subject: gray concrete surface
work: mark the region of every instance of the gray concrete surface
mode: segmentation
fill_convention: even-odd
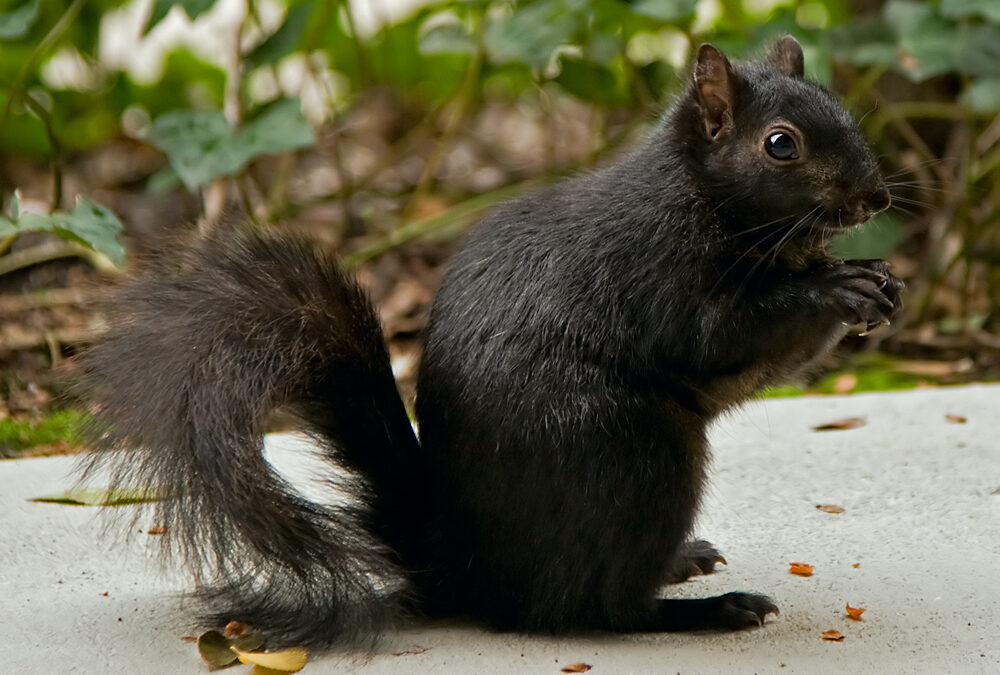
[[[493,634],[462,624],[413,628],[390,635],[369,660],[333,654],[308,664],[305,673],[558,673],[567,663],[586,662],[593,674],[634,673],[1000,673],[1000,386],[974,386],[887,394],[775,400],[754,403],[721,422],[713,431],[715,456],[713,475],[697,532],[723,549],[730,563],[716,574],[670,588],[672,595],[699,596],[739,589],[770,593],[783,612],[760,629],[734,634],[604,635],[564,638]],[[180,575],[157,574],[147,534],[128,542],[103,535],[93,508],[31,503],[25,500],[69,486],[69,458],[47,458],[0,462],[0,515],[4,544],[0,549],[0,607],[5,625],[0,638],[1,673],[206,673],[193,646],[180,638],[197,632],[190,626],[191,609],[178,595],[187,585]],[[276,464],[296,468],[303,453],[290,451],[292,438],[271,438]],[[865,427],[818,433],[811,427],[849,416],[866,417]],[[817,569],[810,579],[788,574],[788,561],[810,562]],[[844,603],[867,608],[863,623],[845,618]],[[823,642],[820,632],[836,628],[846,636],[842,642]],[[831,514],[816,510],[816,504],[839,504],[845,513]],[[948,412],[966,417],[964,425],[945,420]],[[226,672],[250,672],[247,665]]]

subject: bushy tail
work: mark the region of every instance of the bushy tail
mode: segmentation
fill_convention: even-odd
[[[225,230],[207,239],[179,248],[119,288],[110,304],[110,332],[80,357],[84,385],[98,409],[97,449],[85,470],[108,469],[114,486],[164,490],[169,498],[154,505],[154,522],[165,525],[168,552],[181,555],[195,574],[198,594],[206,601],[208,622],[244,621],[271,636],[270,643],[328,647],[336,643],[372,640],[406,608],[408,589],[403,568],[419,534],[422,478],[417,442],[394,384],[378,318],[363,291],[307,239],[284,235]],[[262,455],[265,422],[276,407],[289,407],[321,441],[325,457],[350,471],[354,478],[345,486],[356,499],[345,505],[321,505],[306,500],[276,473]]]

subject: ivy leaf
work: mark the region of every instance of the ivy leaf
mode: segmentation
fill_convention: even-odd
[[[641,15],[667,22],[672,22],[692,17],[696,10],[697,0],[637,0],[628,3],[632,12]]]
[[[957,67],[961,73],[985,77],[1000,77],[1000,26],[979,25],[965,28],[955,34]]]
[[[1000,113],[1000,76],[991,78],[982,78],[972,83],[962,92],[961,101],[970,106],[976,113],[989,114]]]
[[[40,0],[30,0],[13,11],[0,13],[0,39],[7,40],[14,40],[25,36],[38,17]]]
[[[46,216],[28,213],[23,215],[14,225],[17,232],[29,231],[49,231],[64,239],[82,244],[105,255],[116,265],[120,267],[124,262],[126,252],[116,236],[124,229],[121,222],[111,210],[84,197],[78,195],[76,206],[71,213],[56,213]]]
[[[558,0],[543,0],[534,4],[523,7],[510,16],[493,22],[487,28],[484,35],[484,44],[489,55],[497,62],[521,62],[536,70],[547,66],[555,50],[570,41],[577,27],[577,18],[568,12],[565,3]]]
[[[940,11],[943,16],[952,19],[963,19],[978,15],[994,23],[1000,23],[1000,4],[995,0],[941,0]]]
[[[301,112],[301,105],[298,99],[282,99],[268,106],[265,112],[236,132],[232,139],[233,152],[242,162],[241,168],[260,155],[273,154],[308,147],[316,143],[316,138],[311,126]]]
[[[953,26],[935,14],[933,7],[925,3],[908,0],[892,0],[884,6],[883,17],[895,34],[898,42],[896,65],[911,81],[921,82],[931,77],[952,71],[956,66],[958,44]]]
[[[435,26],[423,34],[420,39],[419,48],[420,52],[425,55],[440,54],[474,54],[476,50],[476,45],[473,39],[459,23],[449,23]]]
[[[216,176],[229,171],[231,166],[223,162],[216,149],[234,131],[221,112],[205,110],[180,110],[161,115],[151,125],[147,133],[147,140],[166,154],[171,165],[187,188],[193,191]]]
[[[156,25],[166,17],[174,6],[180,6],[189,19],[194,20],[201,14],[209,9],[214,5],[216,0],[154,0],[152,11],[148,22],[143,32],[144,35],[154,28]]]
[[[586,102],[596,102],[602,105],[613,106],[626,105],[629,101],[628,93],[610,68],[584,60],[564,56],[560,59],[561,70],[555,81],[567,92]]]
[[[192,191],[216,177],[234,175],[259,156],[307,147],[315,143],[315,136],[310,125],[301,113],[298,99],[282,99],[272,105],[262,114],[239,129],[234,129],[220,111],[194,110],[181,110],[162,115],[153,122],[147,136],[148,140],[166,154],[172,167],[186,187]]]

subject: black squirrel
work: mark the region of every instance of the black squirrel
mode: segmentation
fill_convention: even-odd
[[[699,47],[691,83],[642,146],[605,168],[580,175],[502,205],[477,226],[453,261],[433,305],[417,387],[418,441],[396,389],[376,312],[362,290],[318,247],[303,237],[264,231],[224,230],[194,242],[126,282],[114,297],[110,333],[80,358],[85,381],[99,410],[99,443],[91,464],[110,466],[115,484],[161,488],[171,497],[153,507],[170,550],[186,558],[213,623],[241,620],[269,634],[272,643],[324,647],[372,638],[406,615],[471,617],[499,629],[534,631],[662,631],[759,626],[778,607],[764,595],[733,593],[702,599],[661,599],[662,585],[711,571],[722,556],[708,543],[689,539],[707,470],[706,427],[716,416],[816,360],[845,336],[886,324],[899,310],[902,284],[881,260],[839,261],[825,251],[829,238],[887,208],[891,199],[857,125],[827,90],[803,78],[802,48],[787,35],[759,62],[732,63],[711,44]],[[261,455],[266,419],[277,406],[288,406],[321,441],[324,457],[352,473],[342,486],[356,499],[340,506],[310,502],[280,478]]]

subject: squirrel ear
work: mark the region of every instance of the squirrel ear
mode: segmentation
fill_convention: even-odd
[[[797,40],[792,35],[784,35],[773,45],[767,59],[780,70],[791,77],[802,78],[804,74],[804,65],[802,48]]]
[[[709,139],[714,140],[733,127],[734,89],[734,75],[730,62],[715,46],[705,43],[699,49],[693,75],[697,97],[704,115],[704,126]]]

